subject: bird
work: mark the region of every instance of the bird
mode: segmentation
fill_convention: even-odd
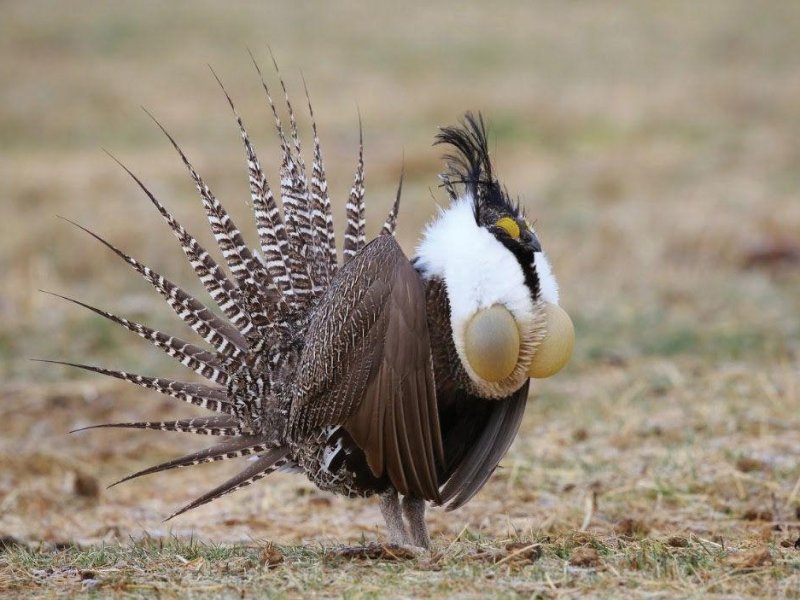
[[[422,231],[414,256],[409,260],[395,238],[403,178],[378,236],[366,241],[364,144],[361,122],[355,174],[347,201],[342,257],[339,261],[326,173],[308,87],[305,91],[313,139],[310,168],[305,163],[295,112],[279,70],[286,117],[281,118],[269,86],[254,59],[281,151],[279,189],[272,188],[238,111],[218,76],[214,74],[234,116],[244,149],[259,246],[249,247],[236,224],[166,128],[152,116],[178,154],[196,188],[224,262],[218,262],[131,170],[117,161],[160,213],[214,304],[215,310],[88,228],[78,225],[148,281],[178,315],[207,345],[200,346],[75,299],[55,293],[138,335],[206,380],[173,380],[76,362],[50,361],[114,377],[205,409],[212,415],[165,421],[107,423],[76,429],[125,428],[191,433],[221,440],[207,448],[133,473],[112,485],[150,474],[220,460],[249,457],[243,470],[171,514],[169,519],[249,485],[277,471],[302,473],[320,489],[353,498],[377,495],[391,543],[426,549],[432,544],[424,516],[429,503],[452,511],[464,505],[485,485],[517,435],[528,397],[530,378],[549,377],[568,362],[574,342],[573,322],[559,304],[559,289],[533,225],[496,177],[483,116],[467,112],[458,125],[440,128],[434,143],[448,147],[439,181],[450,201]]]

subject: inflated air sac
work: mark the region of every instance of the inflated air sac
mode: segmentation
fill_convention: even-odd
[[[520,342],[519,329],[511,313],[504,306],[494,305],[488,308],[480,310],[470,319],[465,332],[465,353],[470,366],[480,378],[489,382],[501,381],[512,373],[519,359]]]
[[[572,354],[575,338],[574,326],[568,314],[560,306],[550,303],[545,303],[544,308],[546,316],[546,335],[538,347],[533,357],[529,372],[531,378],[544,378],[552,376],[561,370],[568,362]]]

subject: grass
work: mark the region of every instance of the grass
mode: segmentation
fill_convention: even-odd
[[[365,10],[354,3],[319,12],[312,6],[222,6],[211,2],[64,7],[41,1],[8,5],[0,27],[0,130],[4,220],[0,242],[0,595],[244,596],[621,597],[798,597],[800,586],[800,269],[798,265],[800,130],[800,8],[789,2],[714,1],[696,4],[506,3],[502,8],[427,6]],[[227,106],[203,63],[211,62],[232,94],[273,180],[277,151],[246,46],[266,64],[265,41],[273,47],[298,105],[302,71],[311,88],[336,209],[341,216],[355,161],[358,107],[365,130],[369,232],[387,210],[403,163],[406,176],[399,240],[410,254],[421,226],[434,214],[440,150],[429,146],[437,125],[450,124],[466,109],[483,109],[494,131],[492,145],[501,178],[527,207],[555,269],[579,336],[574,360],[563,373],[536,386],[517,442],[483,492],[457,513],[429,512],[434,552],[417,557],[354,553],[344,547],[384,539],[377,503],[326,496],[297,476],[282,474],[165,524],[163,517],[239,467],[221,463],[145,478],[107,491],[104,486],[133,470],[196,448],[197,439],[149,432],[96,431],[67,436],[65,432],[90,423],[189,416],[191,409],[113,381],[27,361],[27,357],[74,359],[151,374],[186,375],[139,339],[36,290],[52,289],[183,336],[187,335],[152,290],[89,239],[54,216],[61,214],[88,226],[190,290],[200,292],[174,241],[148,203],[99,149],[105,146],[132,168],[207,247],[214,246],[196,198],[170,147],[137,107],[144,104],[164,122],[252,240],[242,153]]]
[[[686,537],[674,536],[661,540],[647,539],[645,531],[626,531],[612,540],[580,532],[558,537],[546,535],[531,538],[485,539],[466,530],[444,549],[420,558],[389,556],[380,560],[344,557],[340,548],[320,545],[280,546],[258,540],[232,546],[177,539],[132,541],[126,545],[100,546],[90,548],[12,549],[8,555],[10,581],[3,581],[3,591],[30,590],[31,583],[41,589],[56,585],[70,594],[80,591],[124,592],[129,594],[204,595],[238,595],[242,593],[270,597],[296,593],[350,597],[381,597],[388,591],[402,596],[475,594],[488,593],[499,596],[528,595],[553,595],[565,590],[584,592],[605,588],[613,577],[617,594],[666,590],[680,594],[731,591],[777,582],[784,592],[790,592],[797,579],[781,578],[782,571],[797,569],[800,564],[785,547],[770,546],[736,557],[718,543],[696,536]],[[614,577],[622,571],[628,575],[624,581]]]

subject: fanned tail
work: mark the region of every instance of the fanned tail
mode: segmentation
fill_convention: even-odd
[[[222,269],[194,237],[186,231],[134,173],[129,170],[126,166],[109,153],[110,157],[128,174],[148,197],[169,226],[178,240],[193,269],[208,293],[236,328],[245,336],[252,327],[251,319],[243,310],[239,302],[240,296],[239,291],[227,277]]]
[[[277,321],[289,311],[280,291],[260,262],[253,255],[245,243],[239,230],[227,212],[195,170],[178,144],[162,125],[153,116],[148,113],[173,146],[187,169],[201,196],[204,208],[214,236],[225,259],[234,277],[238,281],[240,289],[244,290],[245,299],[250,318],[258,321],[259,325],[266,327]],[[259,302],[251,301],[257,297],[261,298]]]
[[[313,136],[313,158],[308,172],[303,157],[296,116],[285,83],[273,58],[288,114],[287,133],[257,62],[252,58],[273,115],[281,152],[280,179],[282,214],[240,115],[219,77],[213,73],[234,115],[245,150],[250,191],[261,253],[248,247],[233,219],[202,179],[172,135],[147,112],[174,147],[200,195],[205,214],[224,261],[218,263],[178,221],[132,171],[112,156],[145,194],[172,231],[202,285],[225,316],[225,320],[192,295],[88,229],[74,223],[111,250],[153,286],[176,313],[214,350],[210,350],[66,296],[52,294],[85,308],[133,332],[212,383],[208,385],[149,376],[75,362],[41,361],[71,366],[127,381],[219,414],[171,421],[145,421],[99,424],[77,429],[122,428],[181,432],[224,437],[222,443],[139,471],[116,483],[145,475],[203,463],[257,454],[255,461],[234,477],[174,513],[170,518],[253,483],[278,469],[295,465],[290,448],[278,446],[270,432],[261,431],[252,412],[261,410],[262,392],[269,384],[265,354],[275,339],[290,331],[310,305],[327,288],[339,267],[331,204],[317,127],[307,85],[303,81]],[[359,117],[359,145],[357,167],[347,204],[347,220],[343,251],[346,263],[366,244],[365,225],[363,133]],[[403,177],[401,172],[396,198],[381,230],[381,235],[395,235]],[[253,387],[242,406],[236,393],[238,380],[251,382]]]

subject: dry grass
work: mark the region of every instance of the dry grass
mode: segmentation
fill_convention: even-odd
[[[254,594],[504,596],[797,596],[800,589],[800,241],[800,6],[790,3],[714,2],[702,4],[512,3],[499,10],[475,7],[370,10],[348,3],[322,15],[309,8],[223,8],[212,3],[162,5],[21,3],[5,6],[0,32],[0,134],[3,150],[0,172],[5,191],[0,260],[0,462],[0,593],[70,594],[81,590],[163,596]],[[248,219],[241,149],[225,103],[203,64],[210,61],[231,91],[269,164],[276,158],[268,120],[244,46],[265,58],[264,41],[273,45],[292,88],[300,92],[300,69],[311,86],[334,191],[340,202],[348,186],[355,157],[356,103],[363,115],[373,224],[388,207],[405,149],[408,182],[400,237],[410,253],[419,228],[433,213],[438,150],[428,147],[436,125],[450,123],[466,108],[482,108],[493,124],[499,172],[536,218],[579,332],[575,360],[564,373],[537,386],[519,439],[484,492],[456,514],[432,510],[433,555],[404,560],[346,558],[336,547],[383,536],[377,505],[322,495],[299,477],[280,476],[164,525],[160,518],[237,467],[215,465],[147,478],[106,492],[104,485],[131,470],[196,446],[196,440],[153,433],[95,432],[66,437],[65,430],[93,422],[190,414],[190,410],[159,397],[70,371],[29,363],[28,356],[86,360],[151,373],[181,373],[145,344],[35,290],[43,286],[175,331],[181,329],[148,288],[92,242],[54,217],[61,213],[90,226],[158,269],[197,291],[177,246],[149,205],[98,148],[106,146],[142,176],[187,225],[208,242],[199,205],[167,144],[136,107],[143,103],[164,120],[241,223]]]

